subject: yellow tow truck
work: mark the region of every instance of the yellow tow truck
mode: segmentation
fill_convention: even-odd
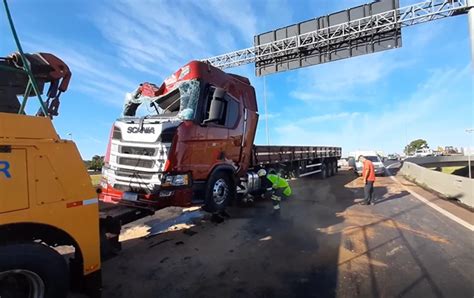
[[[94,188],[74,141],[60,139],[51,121],[58,113],[60,94],[66,91],[71,74],[66,64],[54,55],[46,53],[22,54],[21,47],[19,52],[0,59],[0,297],[55,297],[65,297],[70,289],[86,293],[90,296],[100,296],[101,282],[101,258],[112,256],[120,249],[119,237],[121,225],[151,214],[154,210],[133,208],[122,206],[105,206],[99,211],[98,193]],[[27,99],[32,95],[38,96],[39,110],[35,115],[26,115]],[[50,85],[44,102],[41,95],[46,84]],[[22,102],[18,102],[18,94],[23,96]]]
[[[58,114],[60,96],[67,88],[71,74],[66,64],[54,55],[46,53],[24,54],[19,43],[7,5],[4,0],[7,15],[19,51],[7,57],[0,58],[0,297],[66,297],[70,288],[84,289],[91,296],[100,296],[101,274],[101,264],[99,226],[99,210],[97,196],[76,145],[72,141],[60,139],[53,125],[52,118]],[[29,97],[38,97],[39,111],[34,115],[27,115],[26,110]],[[49,84],[46,101],[41,98],[45,84]],[[66,248],[69,253],[67,257],[62,253],[60,248]],[[18,95],[22,95],[22,101],[18,101]]]

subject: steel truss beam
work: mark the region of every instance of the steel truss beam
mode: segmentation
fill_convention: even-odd
[[[214,66],[223,69],[251,63],[264,63],[283,56],[294,55],[309,48],[314,49],[321,48],[321,52],[330,47],[339,44],[350,42],[351,40],[358,39],[374,34],[382,34],[400,28],[427,22],[455,15],[466,13],[472,7],[468,4],[468,0],[430,0],[377,14],[313,31],[253,47],[252,47],[201,60],[207,61]]]

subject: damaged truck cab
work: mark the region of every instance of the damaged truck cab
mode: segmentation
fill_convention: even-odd
[[[168,206],[188,206],[194,203],[203,203],[211,211],[222,209],[234,195],[238,186],[239,177],[246,176],[252,157],[252,150],[258,118],[255,91],[247,78],[227,73],[203,62],[193,61],[177,71],[159,87],[146,103],[153,112],[143,117],[133,116],[141,103],[135,94],[125,109],[125,116],[117,120],[113,126],[106,154],[101,183],[102,190],[101,199],[107,202],[116,202],[160,208]]]

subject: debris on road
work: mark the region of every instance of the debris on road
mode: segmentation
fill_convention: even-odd
[[[133,239],[142,238],[144,237],[149,238],[156,235],[171,231],[185,230],[192,227],[205,216],[205,213],[198,208],[169,207],[157,211],[154,215],[145,217],[129,224],[123,226],[119,239],[121,242]]]
[[[185,229],[183,232],[183,234],[185,234],[189,236],[192,236],[198,233],[199,232],[194,231],[190,229]]]
[[[149,247],[150,248],[157,246],[161,244],[172,240],[173,239],[165,239],[156,243],[151,244]]]

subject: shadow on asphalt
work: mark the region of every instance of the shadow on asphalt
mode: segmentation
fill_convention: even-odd
[[[402,198],[408,195],[410,195],[410,193],[406,191],[402,191],[400,192],[392,195],[388,197],[384,198],[383,197],[378,199],[376,197],[375,203],[376,205],[384,202],[388,202],[388,201]],[[384,192],[380,190],[379,189],[378,193]],[[377,186],[375,190],[377,191]]]
[[[351,246],[350,242],[343,243],[342,233],[328,233],[319,231],[326,231],[343,223],[345,219],[340,214],[355,204],[354,198],[363,198],[363,188],[352,185],[358,177],[349,172],[344,172],[326,180],[321,180],[315,177],[300,179],[292,182],[293,194],[291,198],[282,202],[282,209],[280,213],[272,214],[270,204],[263,202],[258,202],[251,208],[232,209],[231,214],[233,219],[244,218],[249,220],[244,227],[245,231],[255,239],[269,239],[271,247],[258,253],[258,258],[252,253],[252,260],[241,259],[251,264],[249,275],[260,279],[265,275],[265,282],[253,289],[237,289],[239,293],[254,297],[335,297],[338,290],[338,285],[340,261],[339,251],[341,246]],[[374,191],[375,197],[384,197],[387,193],[387,187],[377,186]],[[409,193],[403,192],[378,202],[392,200],[406,195]],[[379,295],[375,286],[372,290],[374,297]],[[370,258],[370,250],[364,253]],[[374,272],[370,274],[375,279]],[[366,228],[361,226],[361,231]]]

